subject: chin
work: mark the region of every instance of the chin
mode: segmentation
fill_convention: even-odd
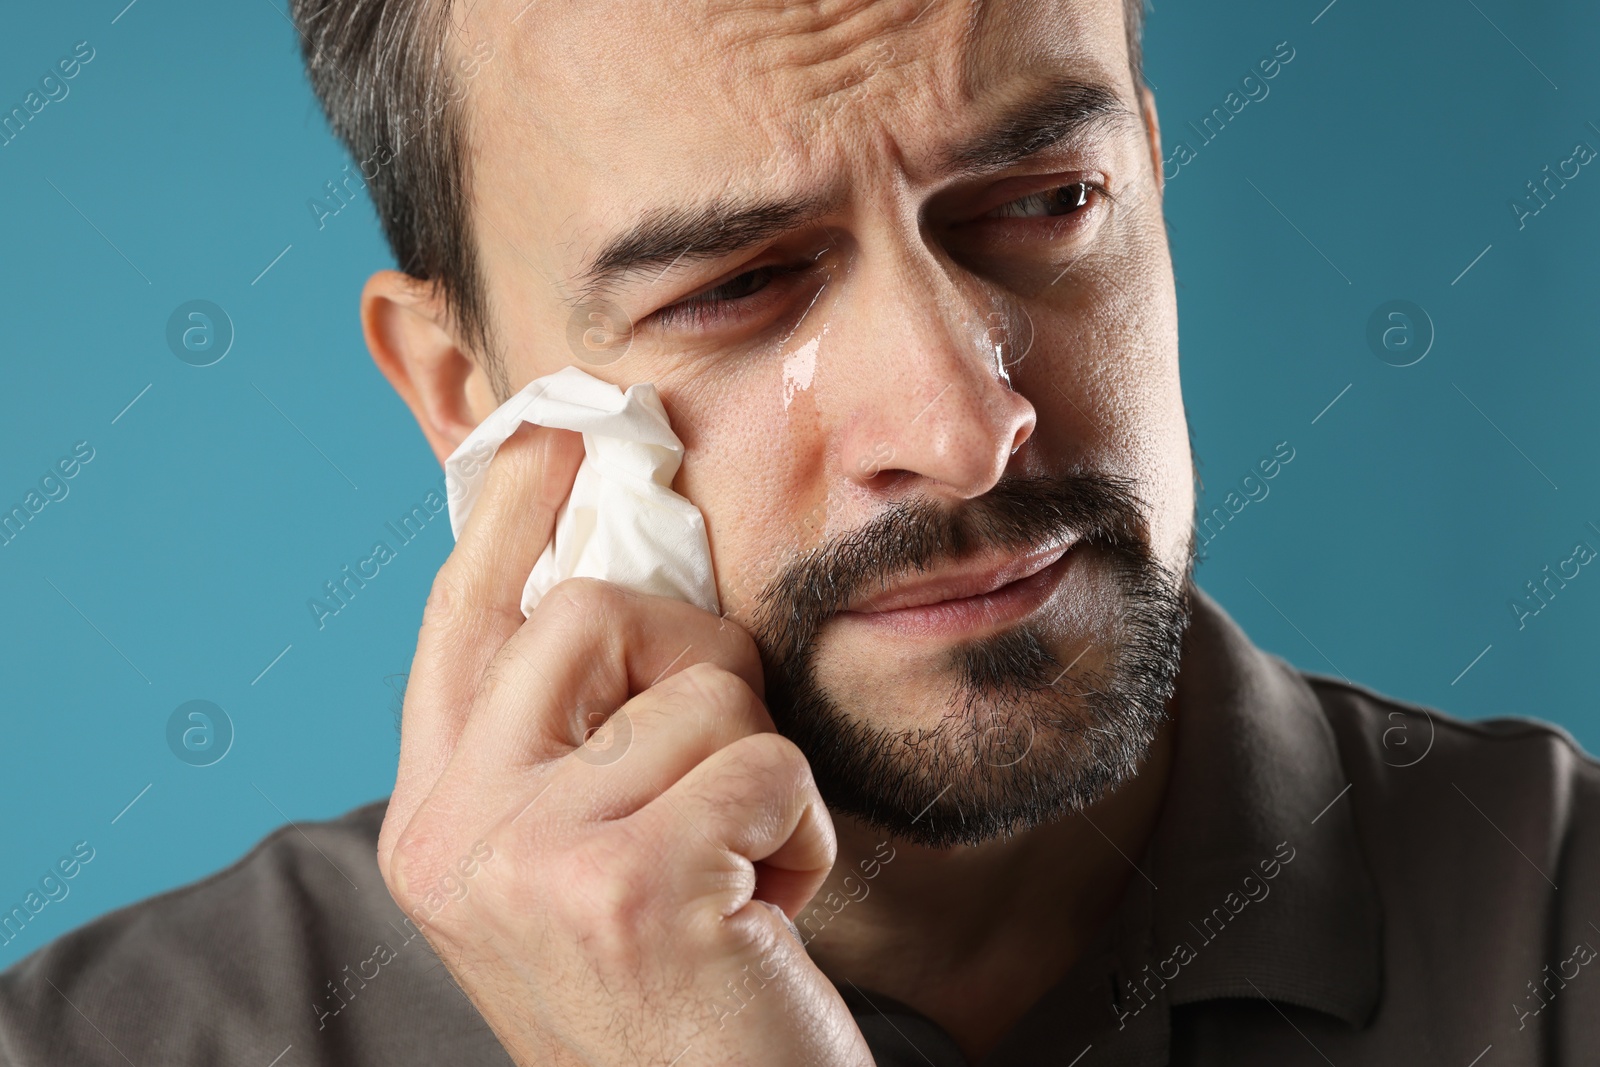
[[[1067,637],[1061,615],[1044,615],[982,636],[874,664],[867,650],[858,650],[836,665],[828,663],[829,642],[820,642],[815,661],[769,678],[769,701],[776,723],[805,753],[829,809],[904,840],[931,847],[973,846],[1085,810],[1137,773],[1166,717],[1188,613],[1187,585],[1168,572],[1121,573],[1123,612],[1096,637],[1086,637],[1079,617]]]

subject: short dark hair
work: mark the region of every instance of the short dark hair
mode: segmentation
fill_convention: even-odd
[[[471,219],[466,131],[469,113],[451,93],[456,87],[449,47],[454,0],[290,0],[309,78],[333,130],[357,159],[398,268],[415,279],[437,282],[464,345],[478,354],[498,393],[509,393],[501,362],[495,355],[494,337]]]
[[[437,282],[465,345],[477,353],[501,397],[510,391],[498,356],[471,218],[467,111],[453,95],[449,47],[454,0],[290,0],[309,77],[333,130],[357,158],[399,269],[417,279]],[[1142,41],[1146,0],[1123,0],[1128,50],[1135,88],[1143,88]]]

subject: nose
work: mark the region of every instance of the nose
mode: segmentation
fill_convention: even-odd
[[[864,487],[882,489],[915,480],[926,495],[968,500],[990,490],[1036,427],[1034,405],[1012,388],[999,354],[999,332],[989,299],[976,283],[960,277],[930,254],[910,251],[879,267],[859,262],[841,322],[834,325],[833,366],[847,368],[848,386],[834,395],[843,396],[838,445],[848,479]]]

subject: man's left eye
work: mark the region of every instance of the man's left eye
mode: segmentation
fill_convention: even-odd
[[[983,217],[994,218],[1023,218],[1060,216],[1072,214],[1088,206],[1095,187],[1086,182],[1076,182],[1057,187],[1014,200],[990,211]]]

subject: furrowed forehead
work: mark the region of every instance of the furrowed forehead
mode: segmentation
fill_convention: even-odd
[[[747,0],[455,0],[458,20],[471,35],[507,46],[506,66],[514,74],[506,102],[532,120],[542,115],[565,126],[635,133],[648,128],[688,139],[708,127],[786,125],[806,134],[868,95],[878,113],[893,114],[897,107],[958,106],[987,95],[996,82],[1022,73],[1097,66],[1108,79],[1127,69],[1121,0],[892,0],[822,0],[818,3]],[[918,89],[913,100],[883,90],[889,86]]]
[[[655,4],[631,0],[461,0],[469,33],[496,41],[498,70],[488,91],[474,98],[474,159],[490,172],[500,171],[498,194],[543,192],[547,238],[561,243],[562,274],[581,284],[596,284],[620,267],[659,268],[659,243],[706,230],[690,216],[715,221],[737,205],[773,224],[777,201],[797,210],[823,210],[839,196],[840,160],[852,153],[889,152],[913,179],[933,180],[957,166],[1000,165],[1030,138],[1129,120],[1136,112],[1120,0],[1018,0],[1002,5],[970,0],[841,0],[816,5],[749,0]],[[637,233],[651,209],[659,209],[654,235]],[[596,224],[600,218],[632,220],[631,231]]]

